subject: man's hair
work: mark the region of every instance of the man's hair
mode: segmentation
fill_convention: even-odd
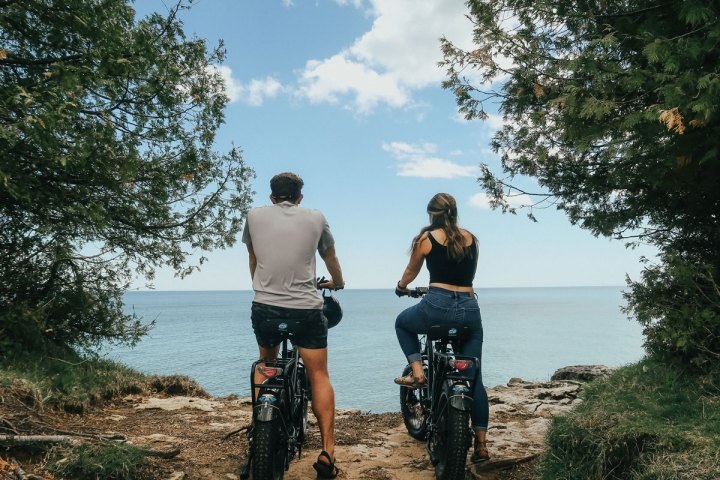
[[[301,193],[302,188],[304,184],[303,180],[296,174],[289,172],[284,172],[276,175],[271,179],[270,184],[272,196],[279,201],[293,201],[297,200]]]

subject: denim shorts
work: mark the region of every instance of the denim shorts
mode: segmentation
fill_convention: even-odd
[[[293,334],[292,342],[299,347],[310,349],[320,349],[327,348],[327,321],[323,314],[321,309],[298,309],[275,306],[253,302],[251,309],[251,321],[258,345],[265,348],[271,348],[281,343],[282,339],[277,327],[282,323],[287,323],[287,331]]]

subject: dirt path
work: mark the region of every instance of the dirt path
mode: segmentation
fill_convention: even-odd
[[[51,429],[100,434],[124,434],[134,444],[158,450],[168,450],[180,446],[180,454],[170,459],[152,458],[152,478],[159,480],[236,480],[247,451],[246,434],[242,432],[228,436],[228,433],[248,425],[251,417],[248,401],[228,398],[208,399],[189,397],[150,398],[139,396],[130,396],[109,406],[80,415],[44,413],[41,420]],[[534,384],[517,381],[507,387],[498,387],[489,390],[491,405],[491,423],[488,436],[492,460],[479,469],[474,466],[468,467],[467,478],[530,480],[536,478],[534,458],[543,450],[544,435],[551,416],[568,410],[575,402],[578,388],[576,384],[561,382]],[[343,474],[340,478],[378,480],[431,480],[435,477],[423,444],[407,435],[399,413],[369,414],[354,410],[339,410],[336,422],[336,457]],[[314,479],[315,475],[311,466],[320,450],[320,437],[314,417],[310,416],[308,440],[302,458],[293,460],[285,478],[289,480]],[[0,401],[0,416],[18,426],[24,413],[10,410],[7,404]],[[26,472],[41,473],[33,460],[23,466]]]

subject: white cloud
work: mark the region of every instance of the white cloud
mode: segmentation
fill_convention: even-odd
[[[355,41],[353,45],[326,59],[308,61],[301,76],[299,94],[314,102],[349,103],[361,113],[368,113],[381,103],[396,107],[404,107],[412,103],[411,91],[431,85],[437,85],[444,77],[444,73],[436,63],[442,59],[439,38],[445,36],[460,46],[466,48],[472,45],[472,24],[466,19],[467,8],[464,2],[450,0],[371,0],[374,21],[371,29]],[[335,0],[341,4],[353,3],[357,7],[363,2],[354,0]]]
[[[357,8],[361,8],[363,4],[363,0],[335,0],[336,3],[342,6],[350,4]]]
[[[445,159],[432,157],[434,158],[419,158],[409,161],[401,163],[398,167],[398,176],[406,176],[426,178],[439,178],[450,179],[460,177],[468,177],[477,176],[478,171],[476,167],[461,165]]]
[[[402,142],[391,142],[382,145],[384,150],[394,154],[397,158],[403,158],[415,156],[421,156],[427,154],[437,152],[437,145],[430,143],[425,143],[421,145],[415,145]]]
[[[282,4],[287,7],[293,6],[294,5],[294,1],[292,0],[282,0]]]
[[[350,61],[340,53],[322,62],[316,61],[309,61],[302,75],[300,94],[317,103],[324,102],[337,103],[340,96],[347,94],[355,94],[354,105],[360,113],[366,113],[372,110],[377,104],[382,102],[397,107],[406,104],[409,99],[407,92],[388,75],[382,75],[362,64]]]
[[[490,209],[489,198],[485,192],[475,193],[468,201],[467,204],[474,207],[482,209]]]
[[[500,115],[492,114],[488,114],[488,118],[486,120],[487,123],[492,130],[502,130],[504,123],[503,117]]]
[[[264,79],[253,79],[246,85],[237,79],[233,77],[233,73],[231,68],[225,65],[215,65],[208,67],[211,71],[220,75],[225,83],[226,93],[231,102],[241,101],[252,106],[261,106],[266,98],[272,98],[285,89],[280,82],[269,76]]]
[[[484,191],[479,193],[475,194],[468,200],[467,204],[473,207],[484,209],[490,209],[490,200],[488,196]],[[511,207],[515,208],[519,208],[523,206],[529,206],[534,204],[533,200],[526,194],[520,194],[509,197],[505,197]]]
[[[225,65],[212,65],[207,68],[211,73],[215,73],[220,75],[225,83],[226,93],[230,100],[230,102],[237,101],[240,97],[244,89],[241,83],[232,76],[232,69]]]
[[[400,142],[383,143],[383,149],[392,154],[399,162],[397,166],[397,175],[424,178],[439,178],[450,179],[460,177],[473,177],[479,175],[479,170],[476,166],[459,164],[433,155],[437,150],[437,145],[429,143],[417,145]]]
[[[250,105],[257,106],[262,105],[264,98],[274,98],[282,89],[282,85],[276,80],[271,77],[267,77],[263,80],[253,79],[246,89],[247,93],[246,100]]]

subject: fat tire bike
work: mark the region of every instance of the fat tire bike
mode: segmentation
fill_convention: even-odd
[[[252,423],[248,430],[249,450],[246,461],[241,470],[240,478],[244,480],[251,478],[255,480],[282,480],[286,471],[295,455],[301,455],[307,427],[309,384],[304,365],[296,347],[288,348],[288,340],[292,340],[293,334],[287,331],[287,324],[280,322],[277,328],[282,338],[280,356],[275,360],[259,360],[253,363],[250,376],[252,407],[253,414]],[[266,379],[256,384],[254,374],[257,370]]]
[[[473,435],[470,425],[470,415],[473,403],[472,392],[480,367],[478,358],[458,354],[460,346],[470,335],[470,327],[447,323],[442,325],[432,325],[427,334],[421,337],[423,366],[427,383],[421,388],[400,387],[400,403],[402,418],[409,434],[414,438],[426,442],[426,446],[437,480],[463,480],[465,476],[467,452],[472,443]],[[420,287],[410,290],[409,297],[420,298],[428,292],[427,288]],[[401,375],[406,376],[412,373],[411,367],[407,364]]]

